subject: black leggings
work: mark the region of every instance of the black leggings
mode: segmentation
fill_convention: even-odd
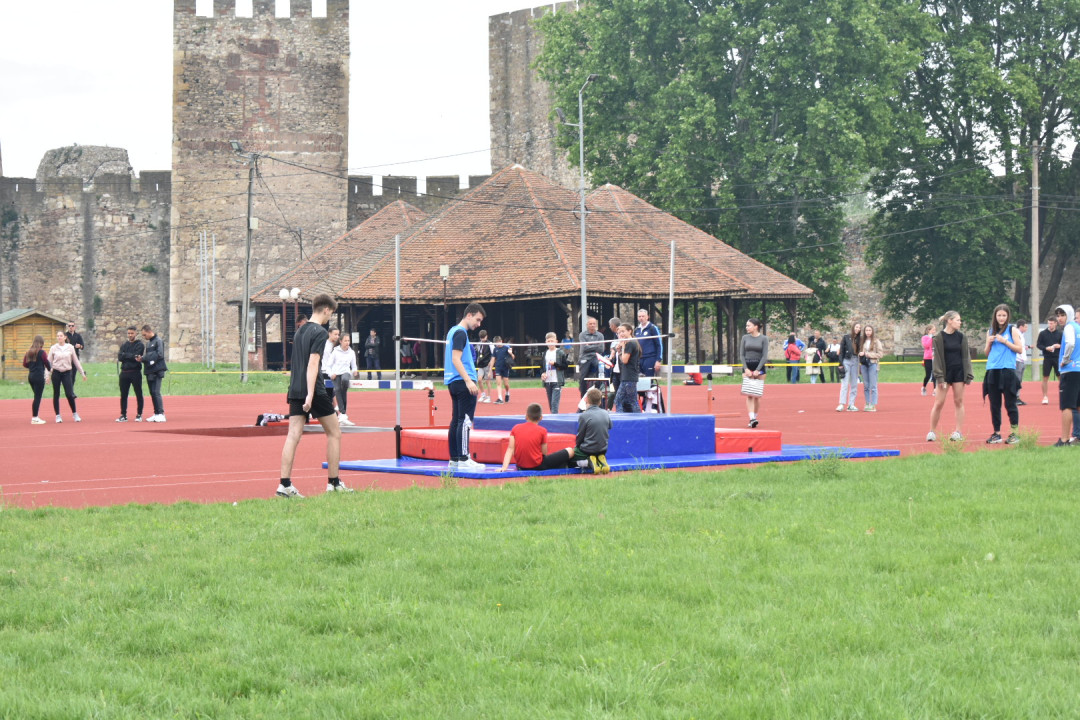
[[[996,383],[988,384],[987,389],[993,428],[995,433],[999,433],[1001,426],[1001,407],[1003,398],[1011,428],[1016,428],[1019,422],[1016,393],[1003,390],[998,387]]]
[[[543,456],[541,463],[538,466],[529,468],[519,467],[518,469],[523,471],[536,470],[565,469],[571,465],[572,455],[573,449],[571,449],[570,454],[565,450],[558,451]]]
[[[77,413],[73,386],[74,382],[74,369],[66,371],[58,371],[54,370],[52,373],[53,397],[53,405],[55,414],[60,416],[60,389],[62,384],[72,414]]]
[[[129,391],[134,391],[137,404],[137,415],[141,417],[144,409],[144,401],[142,387],[142,375],[141,371],[132,372],[128,371],[121,371],[119,376],[120,398],[121,416],[126,418],[127,414]]]
[[[926,385],[930,380],[932,376],[932,359],[923,359],[924,373],[924,378],[922,382],[922,386],[925,390]]]
[[[30,377],[29,382],[34,394],[32,409],[32,417],[38,417],[41,402],[45,385],[45,381],[43,376],[37,377]]]

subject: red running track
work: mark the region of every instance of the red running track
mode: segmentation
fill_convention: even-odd
[[[78,507],[130,503],[217,502],[272,497],[278,481],[283,429],[252,429],[247,437],[220,433],[244,433],[260,412],[285,412],[281,394],[165,397],[167,424],[117,423],[118,398],[79,398],[81,423],[73,423],[64,402],[64,423],[54,424],[49,401],[41,414],[47,425],[30,426],[30,400],[0,400],[0,502],[24,507],[51,506]],[[836,384],[768,384],[762,404],[761,427],[782,431],[784,443],[896,449],[903,454],[939,452],[937,445],[925,442],[932,397],[922,397],[916,384],[881,384],[878,413],[835,412],[839,390]],[[359,425],[385,427],[387,432],[344,434],[341,455],[346,459],[386,458],[394,455],[394,392],[374,391],[350,394],[350,418]],[[292,480],[303,494],[317,494],[325,489],[325,444],[320,434],[305,434],[297,453]],[[1020,409],[1021,428],[1040,430],[1042,444],[1052,444],[1059,436],[1061,415],[1056,406],[1057,382],[1050,384],[1051,405],[1041,406],[1037,384],[1028,382],[1027,399],[1035,401]],[[981,388],[975,383],[966,392],[968,450],[982,449],[991,429],[988,407],[982,403]],[[745,405],[737,385],[714,386],[714,410],[718,426],[745,426]],[[370,473],[344,473],[344,482],[355,488],[398,489],[415,485],[437,486],[439,479]],[[522,414],[528,402],[545,403],[543,389],[514,389],[510,405],[480,404],[477,415]],[[674,410],[681,413],[707,413],[707,387],[672,386]],[[428,425],[427,391],[409,391],[402,393],[402,425]],[[445,389],[436,389],[436,423],[448,424],[450,403]],[[953,430],[952,398],[946,404],[938,434]],[[563,394],[563,409],[572,408],[577,399],[576,388],[568,385]]]

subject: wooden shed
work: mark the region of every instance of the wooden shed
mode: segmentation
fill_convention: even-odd
[[[65,322],[57,317],[35,309],[13,309],[0,314],[0,379],[13,380],[25,377],[25,371],[22,365],[23,356],[32,343],[34,336],[41,335],[45,341],[44,347],[46,351],[55,341],[56,332],[65,330]]]

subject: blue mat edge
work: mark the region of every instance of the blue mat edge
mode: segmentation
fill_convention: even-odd
[[[773,462],[790,462],[827,457],[838,457],[844,459],[856,459],[894,457],[900,454],[898,450],[787,445],[779,452],[742,453],[671,456],[651,458],[608,460],[613,472],[639,470],[672,469],[695,467],[724,466]],[[341,461],[339,469],[358,472],[376,472],[440,477],[448,472],[446,462],[405,457],[400,459]],[[453,472],[454,478],[485,479],[592,474],[584,470],[574,468],[538,471],[522,471],[513,466],[507,472],[498,472],[499,464],[489,464],[486,472]]]

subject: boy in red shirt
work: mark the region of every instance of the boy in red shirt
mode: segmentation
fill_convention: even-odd
[[[506,471],[512,459],[520,470],[536,470],[559,469],[568,467],[574,456],[574,448],[557,451],[547,455],[547,429],[538,424],[542,418],[542,410],[540,404],[532,403],[526,409],[526,422],[515,425],[511,430],[508,447],[500,471]]]

